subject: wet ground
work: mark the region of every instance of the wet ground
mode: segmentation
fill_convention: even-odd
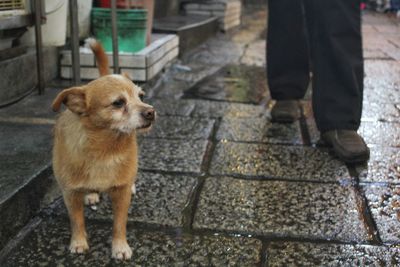
[[[371,159],[366,166],[346,166],[332,155],[327,147],[320,143],[307,98],[303,103],[303,115],[300,121],[292,124],[277,124],[270,121],[270,101],[265,79],[265,32],[266,12],[256,11],[244,16],[243,27],[227,35],[219,35],[188,54],[164,73],[157,83],[147,87],[147,101],[155,106],[160,116],[152,132],[140,138],[140,171],[136,194],[129,211],[128,238],[133,251],[133,260],[123,263],[111,260],[111,233],[112,217],[109,199],[104,195],[97,209],[87,208],[86,213],[90,250],[88,254],[78,256],[68,254],[69,230],[65,207],[59,198],[34,219],[4,252],[1,266],[179,266],[395,266],[400,264],[400,119],[400,24],[382,15],[364,14],[365,89],[364,110],[360,131],[371,149]],[[19,123],[21,127],[31,127],[31,131],[24,130],[12,140],[20,146],[7,148],[13,153],[3,156],[10,161],[27,147],[43,147],[38,153],[48,153],[48,138],[38,139],[33,144],[26,141],[29,134],[47,136],[53,117],[46,111],[29,110],[36,100],[28,99],[22,104],[27,112],[17,112],[10,117],[0,114],[0,119],[12,124],[6,127],[10,133],[15,131],[14,124]],[[49,88],[49,96],[58,91]],[[1,144],[3,150],[12,144]]]

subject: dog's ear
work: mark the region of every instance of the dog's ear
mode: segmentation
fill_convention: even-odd
[[[57,112],[60,108],[62,103],[66,105],[68,109],[69,109],[73,112],[79,115],[85,114],[87,108],[86,105],[86,94],[84,88],[80,87],[74,87],[72,88],[63,90],[63,91],[59,93],[53,102],[52,107],[53,111]]]
[[[122,72],[121,75],[126,78],[130,80],[132,80],[129,74],[125,72]]]

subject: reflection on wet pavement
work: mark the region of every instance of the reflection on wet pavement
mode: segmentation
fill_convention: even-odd
[[[269,99],[266,81],[265,68],[261,67],[251,67],[243,65],[230,65],[225,67],[213,75],[207,78],[198,85],[186,92],[186,97],[192,97],[216,100],[237,102],[258,104],[262,102],[265,102]]]
[[[211,177],[206,179],[194,221],[194,229],[215,229],[229,231],[237,231],[266,236],[289,237],[346,241],[361,242],[367,240],[367,234],[359,217],[356,202],[356,196],[351,186],[343,186],[335,184],[318,184],[276,181],[247,181],[224,177]]]
[[[256,177],[266,179],[298,180],[305,181],[337,182],[351,179],[346,167],[343,163],[333,158],[328,152],[316,148],[306,147],[265,144],[258,144],[238,143],[221,140],[217,145],[210,169],[210,173],[214,175],[224,175],[239,176],[243,178]]]

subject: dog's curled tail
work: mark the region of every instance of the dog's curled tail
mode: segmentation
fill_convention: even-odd
[[[100,76],[102,76],[110,74],[108,58],[103,47],[100,42],[93,38],[89,38],[85,40],[86,44],[86,45],[90,47],[90,48],[93,52],[95,56],[97,63]]]

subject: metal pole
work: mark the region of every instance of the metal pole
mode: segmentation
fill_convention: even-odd
[[[79,46],[79,34],[78,17],[78,13],[77,0],[70,0],[69,3],[70,24],[71,34],[71,45],[72,65],[73,81],[75,85],[80,84],[81,80],[80,73],[80,67]]]
[[[118,36],[117,19],[116,4],[116,0],[111,0],[111,9],[112,35],[113,55],[113,59],[114,73],[117,74],[119,73],[119,60],[118,41]]]
[[[42,36],[41,28],[42,18],[42,5],[41,0],[34,0],[35,31],[36,53],[37,65],[38,87],[38,91],[39,95],[43,95],[45,86],[44,81],[44,69],[43,56],[43,52],[42,47],[43,49]]]

